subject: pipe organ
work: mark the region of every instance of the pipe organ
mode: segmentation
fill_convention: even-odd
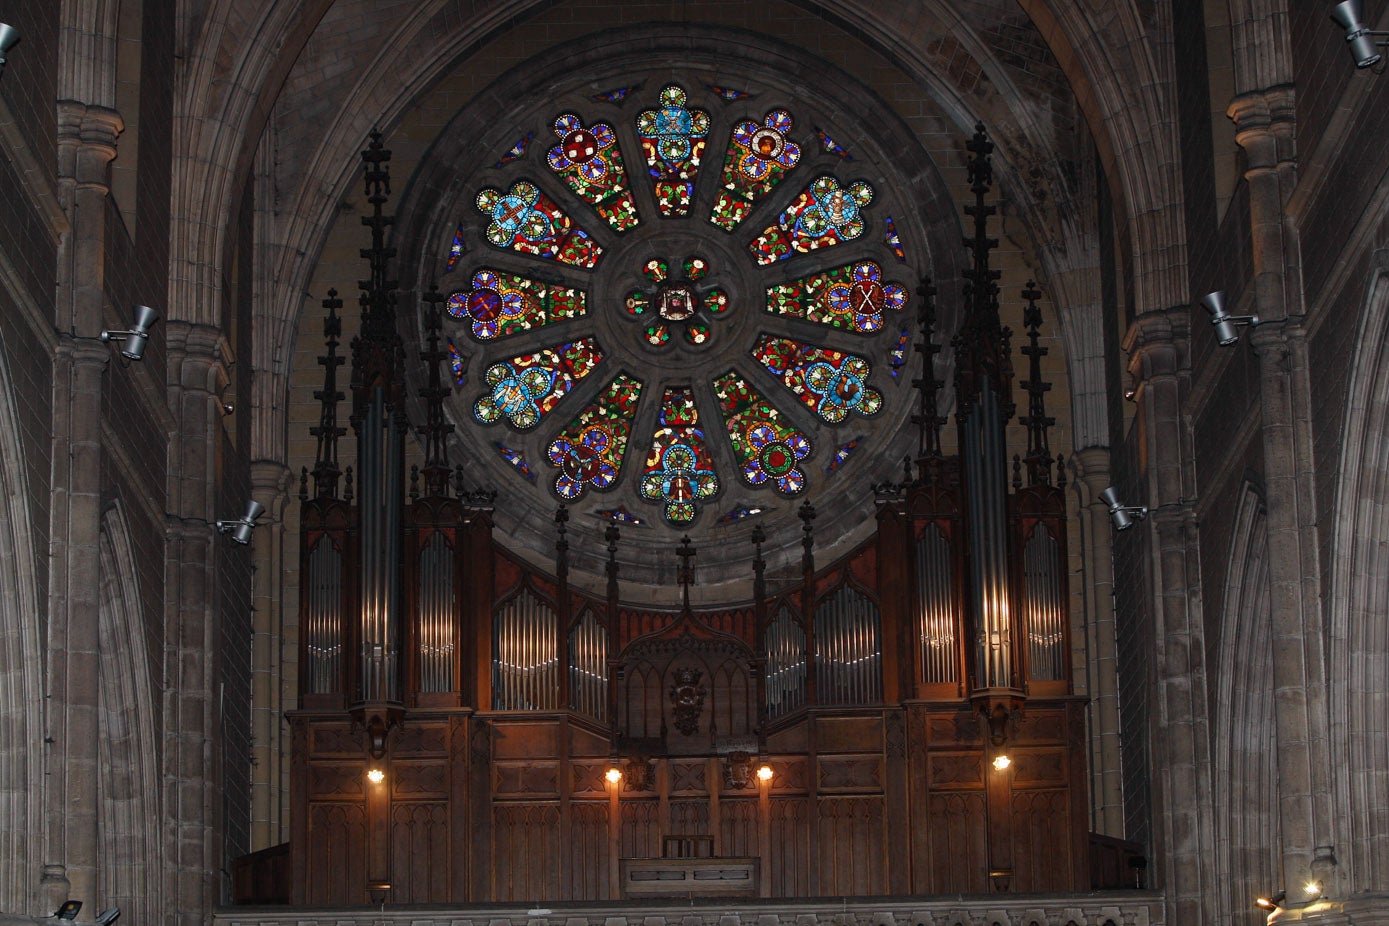
[[[934,289],[920,286],[920,452],[904,483],[876,487],[877,536],[835,563],[816,563],[813,507],[804,503],[800,576],[769,593],[759,529],[749,551],[754,599],[734,608],[694,609],[688,601],[698,550],[681,547],[680,589],[665,608],[629,606],[621,597],[619,525],[608,528],[606,594],[570,588],[564,509],[557,514],[554,570],[527,566],[492,537],[492,495],[465,489],[460,471],[449,468],[438,333],[440,296],[426,294],[424,467],[405,474],[402,356],[384,238],[389,155],[375,138],[365,155],[372,238],[361,333],[353,344],[351,387],[357,465],[340,470],[336,450],[341,301],[329,293],[317,464],[302,477],[300,708],[293,713],[291,900],[311,904],[600,900],[660,896],[815,896],[1089,890],[1083,702],[1071,692],[1064,468],[1047,450],[1035,290],[1028,289],[1027,455],[1008,459],[1005,436],[1014,411],[1010,333],[998,323],[996,272],[989,269],[989,144],[980,131],[971,143],[975,231],[966,288],[967,318],[955,342],[956,454],[944,453],[935,368]]]

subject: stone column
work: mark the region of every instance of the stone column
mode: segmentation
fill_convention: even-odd
[[[54,907],[70,896],[84,901],[82,918],[89,920],[100,907],[98,823],[99,549],[103,455],[101,431],[103,379],[112,352],[96,338],[104,326],[105,213],[109,187],[109,167],[123,123],[116,112],[71,101],[58,103],[59,193],[71,227],[60,243],[55,326],[61,334],[55,358],[53,392],[50,618],[45,765],[47,816],[44,874],[45,901]]]
[[[1189,306],[1138,315],[1125,338],[1132,373],[1143,385],[1138,411],[1147,466],[1143,474],[1150,513],[1146,528],[1154,533],[1149,567],[1152,581],[1154,687],[1151,736],[1157,883],[1166,890],[1168,922],[1188,926],[1211,922],[1215,892],[1211,862],[1214,857],[1208,682],[1205,672],[1205,648],[1199,592],[1199,569],[1190,485],[1192,472],[1189,427],[1182,412],[1189,377],[1188,338]]]
[[[217,457],[221,416],[218,392],[220,329],[171,319],[167,324],[168,403],[176,425],[169,449],[166,573],[166,656],[171,687],[165,691],[163,772],[169,852],[166,861],[166,922],[187,926],[203,926],[219,893],[221,860],[217,821],[220,804],[220,740],[217,732],[215,658],[218,634],[216,550],[217,536],[212,527],[218,475]]]
[[[281,681],[284,612],[283,587],[286,545],[284,517],[293,481],[291,471],[281,463],[263,460],[252,464],[252,495],[265,509],[258,522],[254,547],[255,565],[253,592],[252,711],[253,742],[251,850],[257,850],[279,844],[287,839],[287,784],[288,729],[284,720],[284,691]]]
[[[1323,880],[1326,892],[1334,892],[1334,848],[1331,774],[1326,736],[1329,721],[1320,599],[1320,566],[1316,535],[1314,458],[1311,435],[1311,403],[1296,232],[1284,209],[1295,182],[1293,89],[1287,87],[1237,96],[1228,110],[1237,127],[1236,139],[1246,153],[1254,275],[1254,310],[1263,321],[1247,335],[1259,361],[1261,432],[1267,507],[1270,613],[1273,644],[1273,679],[1283,880],[1291,893],[1311,880]]]
[[[1113,597],[1113,532],[1108,509],[1098,497],[1111,482],[1109,449],[1104,447],[1090,447],[1072,455],[1076,476],[1073,485],[1079,499],[1079,527],[1082,539],[1083,567],[1086,688],[1089,694],[1089,725],[1091,792],[1091,826],[1096,832],[1122,838],[1125,834],[1123,797],[1115,615]]]

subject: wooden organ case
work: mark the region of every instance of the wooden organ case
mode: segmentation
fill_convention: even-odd
[[[768,594],[760,530],[753,533],[754,600],[739,608],[692,610],[688,596],[698,552],[686,540],[679,550],[682,600],[665,609],[626,607],[620,597],[618,524],[607,531],[608,584],[602,598],[569,587],[565,509],[557,513],[556,569],[544,574],[513,557],[491,537],[491,496],[467,492],[448,464],[438,341],[440,296],[427,294],[425,466],[406,480],[401,454],[400,340],[394,329],[383,212],[389,155],[375,137],[365,155],[373,279],[363,286],[363,331],[353,345],[353,425],[358,435],[357,469],[336,464],[339,303],[330,292],[313,497],[302,481],[300,708],[288,716],[292,728],[290,898],[294,904],[459,903],[716,896],[768,898],[1089,890],[1084,702],[1072,693],[1063,469],[1047,450],[1035,290],[1028,288],[1028,454],[1007,460],[1003,429],[1013,413],[1008,331],[1000,326],[986,230],[990,148],[980,129],[971,143],[975,262],[966,275],[966,321],[955,343],[957,454],[943,454],[934,365],[934,292],[925,280],[920,289],[920,453],[904,484],[877,486],[877,534],[849,556],[822,568],[814,560],[814,510],[804,503],[801,574],[791,590]]]

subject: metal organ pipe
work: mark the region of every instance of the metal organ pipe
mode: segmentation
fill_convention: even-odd
[[[420,559],[419,616],[419,690],[424,693],[452,691],[453,686],[452,669],[456,635],[452,551],[443,534],[436,531],[422,552]]]
[[[876,604],[846,584],[815,610],[815,636],[817,647],[817,693],[820,704],[871,704],[881,701],[881,678],[880,619]]]
[[[571,693],[575,710],[599,721],[605,721],[608,681],[607,658],[607,631],[599,622],[592,611],[588,609],[570,633],[570,663]]]
[[[337,691],[340,677],[342,642],[341,638],[342,584],[341,554],[335,547],[331,538],[322,535],[313,546],[308,559],[308,608],[306,634],[307,674],[307,692],[317,694],[327,694]]]
[[[765,639],[767,713],[770,718],[780,717],[803,706],[805,697],[805,663],[806,637],[789,608],[783,605],[776,618],[767,628]]]
[[[1058,543],[1045,524],[1038,524],[1024,551],[1025,591],[1028,643],[1028,676],[1033,681],[1060,681],[1064,678],[1065,615],[1066,611],[1058,557]]]
[[[986,379],[982,385],[977,403],[963,424],[964,450],[962,455],[968,490],[969,526],[971,542],[970,581],[976,650],[976,686],[982,688],[1015,688],[1011,670],[1011,624],[1009,611],[1007,489],[1006,483],[1007,463],[1004,423],[992,383]]]
[[[527,587],[496,612],[494,628],[494,710],[558,710],[557,643],[558,617],[554,609],[539,599]]]
[[[937,524],[928,524],[916,542],[916,563],[918,606],[918,625],[922,681],[926,683],[951,683],[957,681],[957,672],[953,563],[951,545]]]

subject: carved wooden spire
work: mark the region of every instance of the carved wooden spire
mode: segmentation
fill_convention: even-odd
[[[1021,348],[1021,352],[1029,358],[1029,376],[1022,386],[1029,395],[1029,412],[1020,422],[1026,426],[1028,435],[1028,450],[1024,459],[1028,473],[1029,485],[1050,484],[1052,460],[1048,443],[1048,428],[1055,424],[1055,419],[1045,414],[1044,395],[1052,386],[1041,378],[1040,359],[1048,354],[1049,349],[1040,345],[1038,330],[1043,316],[1035,301],[1043,295],[1036,289],[1034,281],[1030,281],[1021,294],[1027,301],[1024,318],[1029,343]]]
[[[919,391],[920,399],[918,411],[912,417],[912,422],[918,426],[919,436],[917,460],[919,478],[924,480],[933,479],[939,474],[939,464],[942,458],[941,445],[941,429],[947,420],[939,411],[939,391],[945,383],[935,377],[935,357],[942,349],[935,341],[936,308],[935,299],[937,292],[929,276],[923,276],[918,289],[919,297],[917,319],[920,331],[918,341],[914,348],[922,357],[922,375],[911,383]]]
[[[330,289],[322,304],[329,312],[324,321],[324,334],[326,341],[326,353],[318,358],[318,363],[324,367],[324,389],[314,392],[314,398],[321,402],[320,423],[309,431],[317,440],[316,462],[313,471],[315,497],[336,498],[340,471],[337,456],[337,439],[346,434],[346,429],[337,425],[337,403],[345,397],[337,386],[337,369],[345,362],[345,358],[337,355],[336,351],[341,333],[341,319],[337,312],[343,305],[335,289]]]
[[[360,281],[362,317],[360,334],[353,341],[353,368],[354,410],[361,403],[371,385],[378,382],[385,386],[390,400],[399,400],[400,378],[397,374],[403,358],[403,345],[395,326],[395,311],[398,282],[388,277],[388,264],[396,255],[395,249],[385,245],[386,232],[394,222],[394,217],[382,213],[390,194],[389,164],[392,152],[382,146],[380,132],[372,130],[367,148],[362,153],[365,192],[372,211],[360,219],[371,231],[371,246],[359,252],[368,262],[370,279]]]
[[[426,496],[447,496],[451,471],[448,456],[448,436],[455,430],[444,414],[443,403],[453,390],[444,384],[441,370],[447,354],[440,347],[441,306],[445,298],[432,287],[422,298],[428,307],[425,311],[426,347],[419,355],[428,367],[428,385],[419,392],[426,402],[426,422],[418,431],[424,442],[425,460],[423,471]]]
[[[964,242],[972,256],[971,266],[964,272],[966,317],[955,340],[957,417],[965,417],[976,404],[987,380],[996,398],[1004,421],[1011,419],[1015,410],[1011,397],[1012,367],[1009,342],[1012,332],[1002,325],[999,316],[997,281],[1002,272],[990,268],[990,252],[998,246],[998,240],[987,235],[987,219],[996,212],[996,206],[984,202],[992,183],[991,155],[994,145],[988,140],[981,122],[967,147],[973,155],[967,168],[975,203],[964,208],[966,214],[974,219],[974,236]]]

